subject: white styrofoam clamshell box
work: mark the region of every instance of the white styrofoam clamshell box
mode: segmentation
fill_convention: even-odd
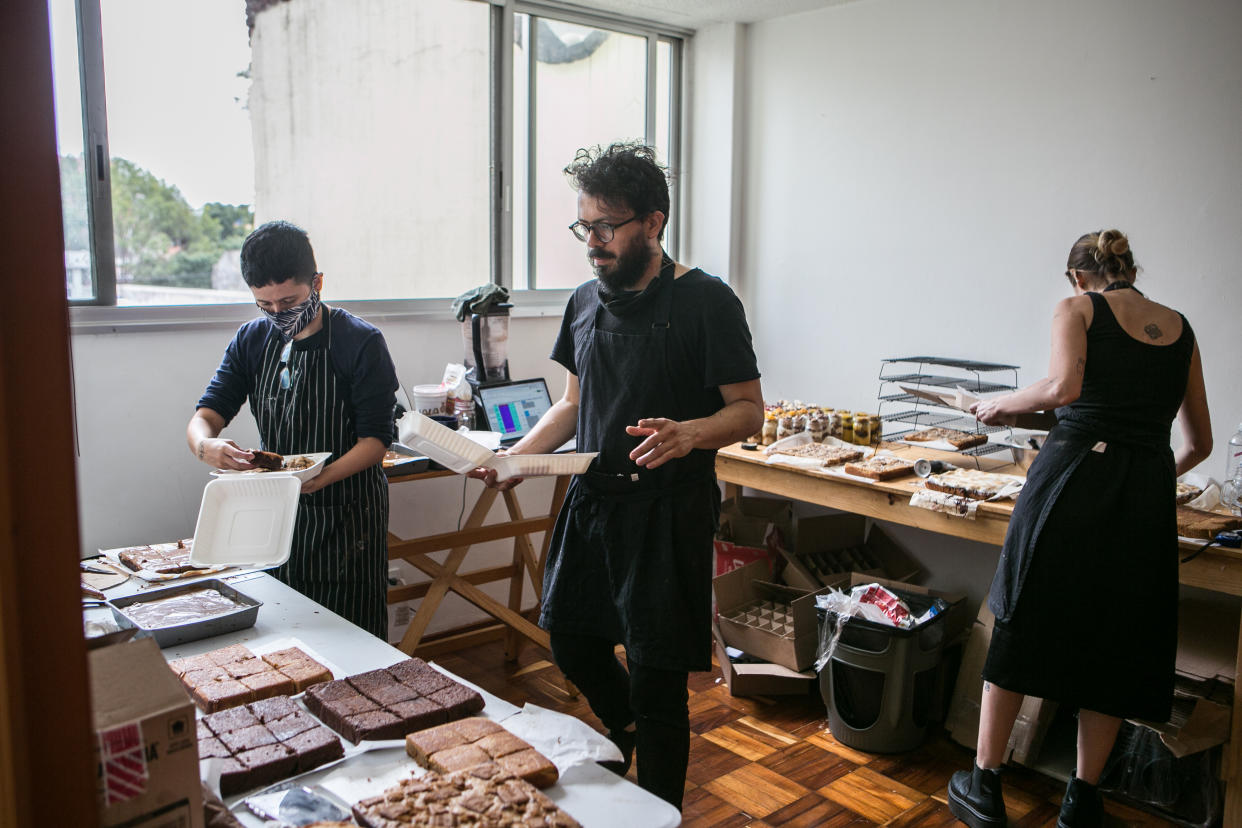
[[[289,558],[302,480],[288,474],[222,476],[208,482],[204,490],[192,548],[191,562],[196,565],[214,566],[221,565],[267,567],[280,565]]]
[[[554,475],[581,474],[585,472],[598,452],[584,453],[542,454],[495,456],[486,464],[497,471],[497,480],[505,480],[511,477],[528,477]]]
[[[491,450],[417,412],[412,411],[406,413],[398,423],[400,442],[451,470],[457,473],[464,473],[481,466],[486,466],[494,456]]]

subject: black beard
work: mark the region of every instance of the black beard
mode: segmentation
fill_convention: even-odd
[[[632,289],[642,278],[650,261],[650,257],[644,255],[644,249],[635,251],[624,251],[611,259],[613,267],[609,269],[599,266],[593,266],[593,272],[608,293],[615,294]],[[597,248],[588,248],[588,259],[602,252]]]

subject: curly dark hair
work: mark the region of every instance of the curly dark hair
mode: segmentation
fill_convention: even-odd
[[[264,224],[254,230],[243,243],[240,254],[242,276],[248,286],[254,288],[280,283],[290,279],[303,284],[310,284],[318,270],[308,235],[305,230],[287,221],[273,221]]]
[[[638,215],[645,215],[658,211],[665,217],[658,238],[662,239],[669,215],[670,201],[666,168],[657,162],[654,148],[637,141],[614,143],[606,147],[598,146],[579,149],[573,161],[563,170],[571,185],[578,191],[600,199],[608,205],[628,207]]]

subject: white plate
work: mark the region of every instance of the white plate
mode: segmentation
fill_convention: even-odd
[[[485,466],[495,456],[491,450],[417,412],[406,412],[398,423],[400,442],[457,473],[464,473],[481,466]]]
[[[300,457],[307,457],[312,461],[312,465],[306,468],[292,471],[283,470],[271,471],[258,469],[252,470],[234,470],[216,469],[210,473],[218,477],[237,475],[253,476],[264,475],[292,476],[300,480],[306,480],[314,477],[321,472],[325,464],[326,460],[332,456],[332,452],[320,452],[288,455],[282,457],[286,461]]]
[[[302,481],[288,473],[269,473],[262,475],[222,475],[205,486],[195,533],[191,561],[194,565],[215,566],[225,565],[263,567],[281,565],[289,556]]]
[[[511,477],[530,477],[555,475],[580,474],[585,472],[598,452],[588,453],[544,454],[532,454],[495,456],[485,465],[496,470],[498,480],[505,480]]]

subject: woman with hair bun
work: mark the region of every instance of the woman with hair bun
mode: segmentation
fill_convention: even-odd
[[[971,771],[955,772],[947,790],[951,813],[974,828],[1006,825],[999,770],[1016,716],[1026,694],[1078,709],[1077,766],[1065,792],[1058,828],[1102,825],[1104,804],[1096,786],[1124,718],[1166,721],[1171,713],[1177,635],[1178,553],[1174,495],[1176,478],[1212,453],[1212,437],[1200,356],[1189,322],[1179,313],[1147,298],[1133,286],[1137,270],[1127,237],[1117,229],[1082,235],[1071,248],[1066,273],[1074,295],[1059,302],[1054,313],[1049,376],[1015,393],[981,402],[972,409],[982,423],[1012,425],[1016,415],[1056,408],[1057,420],[1030,471],[1009,526],[987,604],[997,618],[983,672],[984,683],[976,761]],[[1184,439],[1176,454],[1169,448],[1172,419],[1180,420]]]

